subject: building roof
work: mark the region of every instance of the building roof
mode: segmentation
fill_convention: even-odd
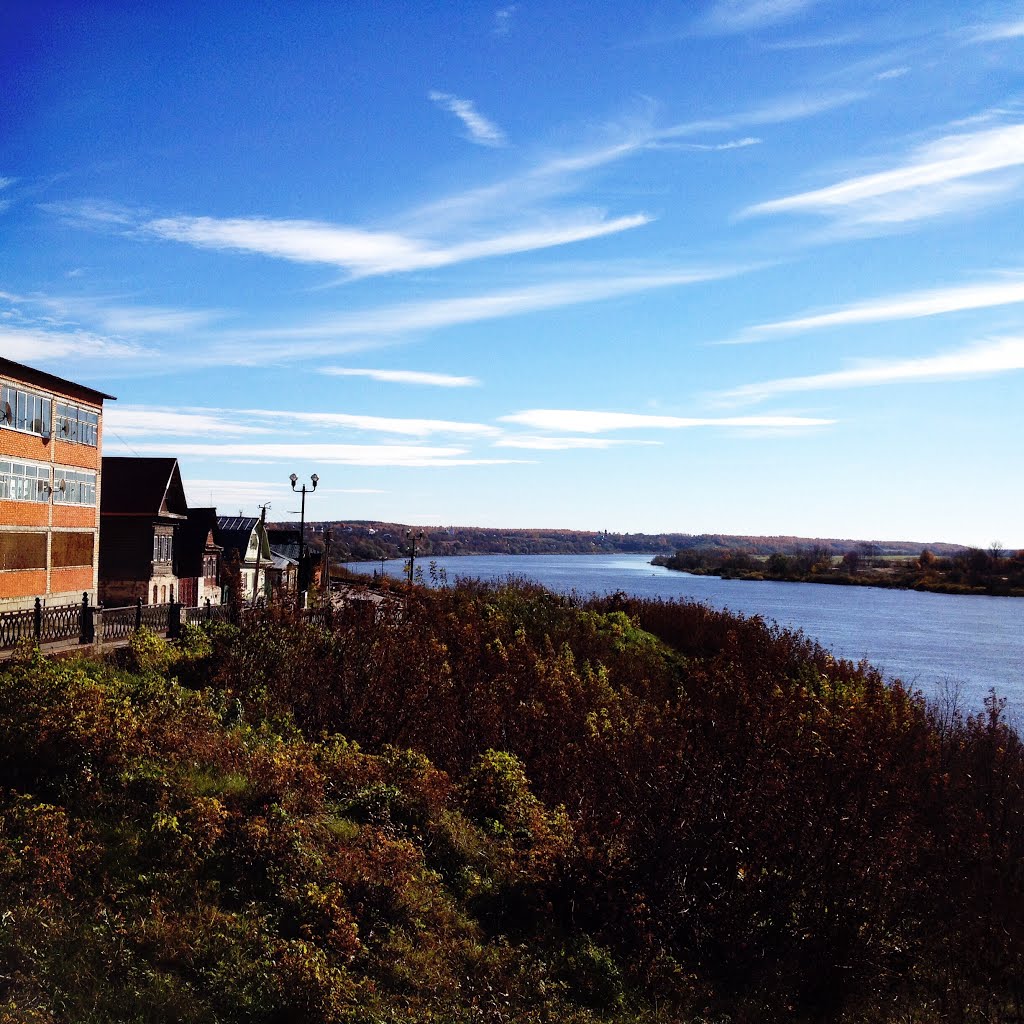
[[[226,552],[235,551],[243,563],[246,559],[249,542],[254,530],[259,527],[260,521],[257,517],[218,517],[215,538],[218,544],[222,545]],[[260,558],[265,561],[269,561],[270,554],[264,528],[260,554]]]
[[[134,515],[175,519],[187,518],[188,509],[177,460],[173,458],[135,457],[104,457],[102,463],[101,514],[124,516]]]
[[[180,529],[176,546],[179,576],[188,577],[198,577],[203,575],[203,560],[211,533],[216,536],[217,515],[215,508],[189,508],[187,521]]]
[[[9,375],[29,383],[35,382],[44,387],[63,392],[72,391],[78,391],[84,393],[98,404],[102,404],[103,400],[116,400],[115,396],[94,389],[87,386],[5,358],[0,357],[0,374]]]

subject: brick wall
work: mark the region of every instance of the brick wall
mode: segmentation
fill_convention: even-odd
[[[53,528],[88,530],[94,534],[92,566],[37,570],[13,570],[0,572],[0,607],[30,607],[37,595],[49,601],[76,591],[79,599],[83,590],[95,599],[98,577],[98,548],[102,445],[103,407],[69,382],[60,387],[47,377],[36,378],[31,371],[15,372],[3,366],[0,371],[3,381],[52,398],[51,412],[55,418],[57,402],[66,402],[100,412],[98,445],[94,447],[53,436],[47,440],[35,435],[0,426],[0,455],[40,463],[95,471],[97,475],[96,506],[92,507],[33,502],[0,500],[0,530],[31,527],[48,531]]]
[[[28,595],[37,595],[41,596],[46,593],[46,587],[47,575],[46,570],[13,570],[0,572],[0,600],[10,602],[10,598],[19,601]]]

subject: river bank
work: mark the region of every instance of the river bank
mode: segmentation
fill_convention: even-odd
[[[633,555],[489,556],[485,555],[416,559],[417,576],[430,586],[465,577],[497,582],[511,578],[529,579],[556,593],[608,594],[620,591],[632,596],[699,603],[769,620],[785,628],[800,630],[829,649],[837,657],[871,662],[889,678],[899,678],[936,700],[952,689],[958,690],[962,704],[972,711],[980,711],[991,688],[1007,699],[1010,713],[1024,716],[1024,602],[999,596],[936,594],[912,590],[813,585],[769,580],[741,580],[678,572],[652,565],[650,553]],[[384,573],[392,578],[404,578],[407,562],[397,559],[384,562]],[[347,568],[363,576],[381,572],[381,563],[352,563]]]

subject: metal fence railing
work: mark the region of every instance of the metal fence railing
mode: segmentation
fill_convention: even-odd
[[[76,642],[82,645],[97,645],[122,642],[144,627],[171,638],[177,637],[183,624],[198,625],[213,621],[225,621],[243,624],[275,612],[269,608],[238,608],[231,604],[215,605],[208,601],[201,605],[189,607],[178,603],[143,605],[140,599],[133,605],[116,607],[92,606],[87,593],[81,603],[46,607],[38,597],[33,608],[0,613],[0,650],[11,649],[23,641],[45,644]],[[401,603],[373,601],[352,596],[336,602],[294,611],[299,621],[329,629],[342,624],[370,623],[401,615]]]

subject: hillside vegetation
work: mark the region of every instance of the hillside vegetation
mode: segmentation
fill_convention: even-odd
[[[141,633],[120,666],[25,656],[0,670],[0,1019],[22,1022],[492,1022],[1017,1021],[1024,1006],[1024,752],[994,697],[983,715],[964,719],[953,704],[932,708],[868,668],[836,660],[805,638],[702,606],[612,598],[581,604],[526,585],[464,586],[412,593],[400,615],[374,624],[338,620],[330,628],[297,623],[282,614],[186,635],[175,646]]]

